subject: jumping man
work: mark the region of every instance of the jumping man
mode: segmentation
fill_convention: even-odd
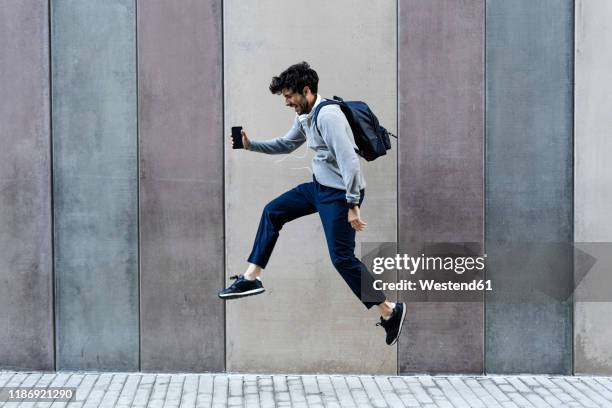
[[[313,118],[314,109],[323,99],[317,92],[319,79],[317,74],[305,61],[291,66],[278,76],[273,78],[269,88],[272,93],[283,95],[287,107],[295,110],[296,115],[292,128],[283,136],[269,140],[250,140],[243,129],[242,138],[244,149],[269,154],[289,154],[308,140],[308,147],[316,152],[312,162],[313,181],[300,184],[272,200],[264,207],[251,253],[247,260],[249,265],[244,274],[231,276],[236,281],[218,294],[223,299],[232,299],[259,294],[265,291],[260,276],[267,264],[283,225],[297,218],[318,212],[322,223],[332,263],[353,292],[368,309],[376,305],[381,315],[379,325],[386,330],[386,344],[393,345],[399,338],[406,312],[406,305],[402,302],[395,303],[387,301],[383,292],[372,289],[373,278],[367,271],[366,267],[354,254],[356,231],[363,231],[367,224],[361,217],[360,206],[364,200],[366,184],[361,171],[359,158],[351,127],[338,105],[326,105],[321,108],[317,119],[319,131],[316,127]],[[368,302],[362,299],[362,277],[368,280],[364,286],[369,291]]]

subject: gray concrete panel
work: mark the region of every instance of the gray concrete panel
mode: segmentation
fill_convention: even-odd
[[[137,151],[135,4],[129,0],[112,0],[100,2],[81,0],[56,0],[51,3],[52,81],[53,186],[55,223],[54,230],[56,289],[57,369],[135,370],[139,369],[138,338],[138,252]]]
[[[48,7],[47,2],[11,0],[3,2],[0,12],[0,85],[3,95],[0,105],[0,228],[0,337],[0,367],[4,368],[54,370],[53,319],[51,189],[49,75],[49,38]]]
[[[269,139],[283,135],[291,126],[295,113],[285,107],[283,98],[269,93],[268,86],[273,75],[277,75],[291,64],[306,60],[320,74],[319,92],[323,97],[340,96],[368,101],[384,126],[394,132],[396,120],[396,10],[395,2],[348,1],[272,1],[246,2],[231,0],[224,2],[225,92],[225,135],[229,134],[231,126],[242,125],[249,136],[255,139]],[[227,368],[232,371],[285,372],[325,372],[396,373],[396,349],[385,345],[383,328],[375,326],[379,316],[375,308],[367,310],[351,291],[330,261],[319,216],[314,213],[285,225],[262,278],[266,291],[263,295],[227,302]],[[290,155],[274,156],[253,152],[232,150],[226,142],[226,192],[227,276],[245,271],[262,210],[266,203],[298,184],[311,181],[310,161],[312,154],[305,144]],[[363,241],[396,241],[396,144],[388,155],[370,163],[360,160],[367,184],[362,213],[368,225],[366,231],[357,234],[357,249]]]
[[[143,371],[221,371],[225,369],[224,304],[217,297],[217,292],[224,283],[223,177],[221,0],[168,2],[164,0],[138,0],[138,56],[140,179],[141,295],[141,363]]]
[[[399,248],[402,253],[415,242],[466,242],[483,243],[483,219],[484,77],[484,0],[473,0],[460,2],[441,0],[399,0],[399,7],[399,138]],[[406,327],[399,342],[399,373],[429,372],[444,373],[470,372],[479,373],[483,370],[483,342],[484,318],[482,302],[409,302]],[[404,271],[398,271],[398,279],[408,278]],[[408,292],[400,292],[403,299],[410,300]],[[420,251],[408,254],[418,257]]]
[[[487,293],[485,347],[486,372],[491,373],[535,373],[568,374],[572,369],[572,305],[558,297],[547,294],[545,287],[537,287],[537,283],[545,282],[572,286],[571,250],[545,243],[570,243],[573,237],[572,216],[573,12],[573,2],[569,0],[522,0],[518,1],[486,0],[486,226],[487,278],[492,280],[493,292]]]
[[[612,82],[609,77],[612,64],[612,28],[609,23],[612,18],[612,3],[606,0],[577,0],[575,16],[576,37],[575,52],[575,159],[574,216],[575,242],[599,242],[598,246],[586,244],[586,251],[597,258],[597,263],[585,279],[589,280],[596,275],[609,275],[612,264],[610,245],[612,241],[612,222],[610,218],[610,204],[612,200],[612,118],[610,111],[612,104]],[[596,296],[593,289],[579,287],[579,292],[575,302],[574,333],[575,373],[612,375],[612,327],[609,322],[612,311],[612,295],[609,289],[607,296]],[[594,288],[600,287],[601,278],[589,283]]]

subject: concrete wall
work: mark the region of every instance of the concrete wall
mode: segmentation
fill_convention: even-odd
[[[129,0],[112,0],[101,2],[82,0],[56,0],[51,3],[52,95],[54,234],[55,257],[57,369],[139,370],[138,230],[136,73],[135,4]]]
[[[140,182],[141,310],[141,328],[140,333],[142,370],[221,371],[225,369],[224,306],[215,294],[224,283],[224,235],[222,107],[221,0],[204,1],[194,0],[177,2],[143,0],[138,2],[138,43]]]
[[[49,40],[48,7],[46,2],[11,0],[3,2],[0,12],[0,86],[4,97],[0,103],[0,202],[0,328],[0,366],[24,369],[49,370],[54,369],[51,203],[49,92]]]
[[[225,135],[233,125],[241,125],[252,139],[267,139],[283,135],[291,126],[295,113],[284,106],[282,97],[269,93],[270,79],[292,64],[306,59],[320,76],[319,93],[325,97],[337,95],[350,99],[362,99],[370,103],[383,124],[393,131],[396,123],[396,8],[394,2],[344,1],[329,2],[321,0],[308,2],[266,0],[253,3],[230,0],[224,2],[225,94]],[[368,311],[350,290],[330,261],[320,220],[316,213],[284,225],[271,260],[262,275],[266,294],[227,303],[227,370],[235,371],[396,373],[396,350],[385,345],[383,329],[375,326],[378,316],[374,308]],[[262,210],[266,203],[299,183],[311,181],[310,162],[311,154],[305,144],[289,156],[270,156],[255,152],[235,151],[226,142],[226,190],[227,276],[245,271]],[[396,241],[396,148],[392,154],[371,163],[361,161],[367,185],[362,214],[368,225],[367,232],[357,233],[358,241]]]
[[[612,3],[605,0],[577,0],[575,20],[576,33],[575,56],[576,74],[575,95],[575,189],[574,196],[575,208],[574,229],[578,248],[596,258],[597,263],[577,285],[574,323],[575,373],[612,375],[612,328],[609,323],[612,307],[610,272],[612,265],[610,246],[612,239],[612,222],[610,218],[610,204],[612,200],[612,166],[610,160],[612,153],[612,116],[609,111],[612,104],[612,83],[609,78],[612,65],[612,29],[609,22],[612,17]]]
[[[0,86],[10,98],[0,104],[0,282],[0,348],[0,367],[31,369],[89,369],[96,370],[387,373],[495,373],[610,374],[612,370],[610,274],[612,225],[607,212],[612,196],[610,89],[609,76],[612,8],[606,0],[575,0],[550,0],[399,0],[395,2],[342,1],[324,2],[211,0],[171,2],[160,0],[57,0],[42,2],[6,0],[0,14]],[[495,289],[482,302],[410,301],[407,324],[397,347],[386,347],[376,308],[367,311],[331,264],[318,214],[286,224],[263,278],[265,295],[224,303],[216,293],[229,283],[228,276],[244,272],[264,204],[296,185],[311,180],[310,152],[305,145],[288,157],[232,150],[227,140],[231,125],[243,125],[251,138],[264,140],[285,134],[295,116],[280,97],[267,91],[272,76],[304,59],[321,75],[320,94],[367,100],[386,127],[400,136],[389,155],[371,163],[361,162],[368,186],[362,212],[369,228],[357,235],[359,243],[398,241],[398,252],[425,242],[486,242],[487,274]]]
[[[487,0],[486,7],[486,249],[488,256],[487,278],[492,280],[493,291],[486,295],[485,351],[486,371],[490,373],[539,373],[570,374],[572,369],[572,305],[546,292],[548,285],[572,285],[571,251],[553,242],[571,243],[573,235],[572,207],[573,43],[573,2],[569,0],[519,0],[510,2],[503,0]]]
[[[404,0],[399,2],[399,115],[400,119],[399,166],[399,252],[419,256],[422,247],[411,253],[408,248],[421,242],[469,242],[482,243],[483,237],[484,62],[484,0],[472,0],[463,2]],[[399,372],[483,372],[483,302],[441,302],[427,301],[409,303],[408,325],[399,344]],[[401,292],[403,298],[410,301],[408,292]]]

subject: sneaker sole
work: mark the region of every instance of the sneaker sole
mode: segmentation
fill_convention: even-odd
[[[398,330],[398,333],[396,337],[390,345],[389,343],[389,346],[394,345],[398,340],[401,334],[401,331],[403,327],[404,319],[406,314],[407,308],[406,303],[403,303],[403,307],[402,316],[400,322],[400,326]]]
[[[248,291],[242,292],[238,294],[219,294],[218,296],[222,299],[233,299],[250,296],[259,294],[265,291],[265,288],[258,288],[260,289],[255,289]]]

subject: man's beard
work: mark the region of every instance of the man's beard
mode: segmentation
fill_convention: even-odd
[[[305,114],[309,113],[308,110],[308,104],[306,100],[303,104],[298,105],[299,112],[297,113],[301,114]]]

